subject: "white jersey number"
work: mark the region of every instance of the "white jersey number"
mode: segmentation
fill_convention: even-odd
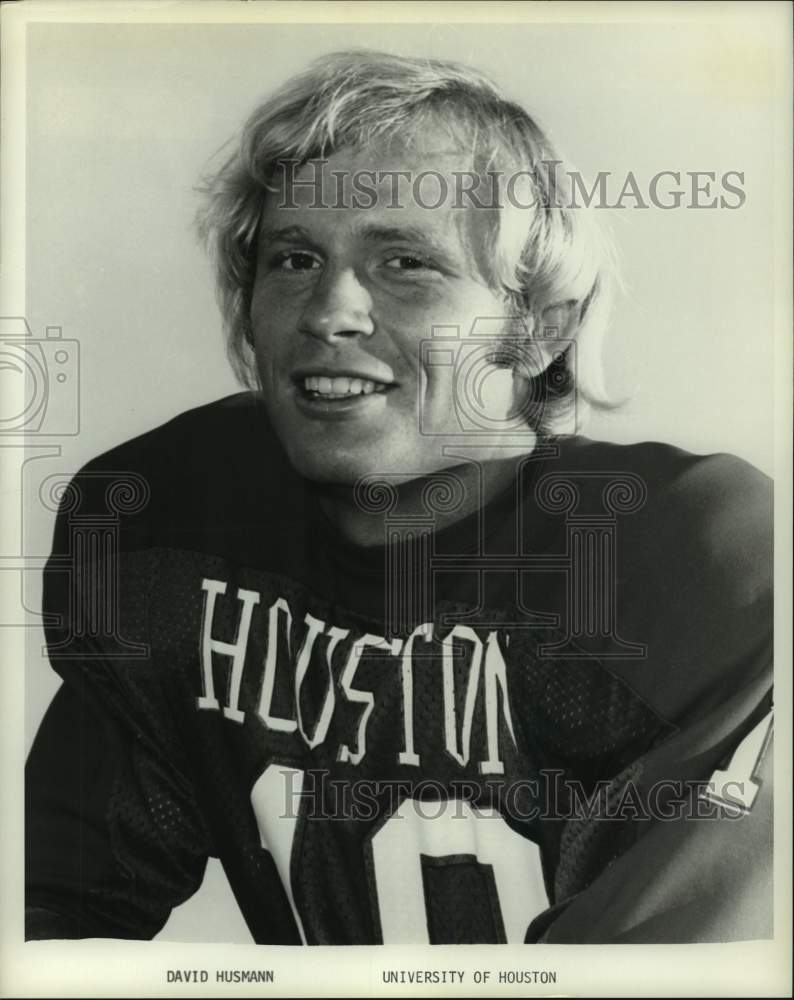
[[[464,900],[463,904],[488,909],[499,938],[509,943],[523,943],[529,922],[548,906],[542,873],[539,847],[509,827],[496,809],[479,810],[460,800],[425,802],[407,798],[372,838],[372,856],[381,926],[384,943],[431,943],[427,904],[429,889],[427,874],[435,867],[447,867],[453,881],[456,869],[475,866],[482,876],[477,899]]]
[[[523,943],[530,921],[548,906],[542,873],[539,847],[509,827],[497,810],[479,810],[460,800],[427,802],[406,798],[370,839],[373,890],[384,943],[430,943],[432,935],[438,940],[438,927],[431,936],[431,917],[428,906],[433,871],[445,868],[454,885],[456,871],[476,872],[475,881],[480,898],[464,901],[486,913],[499,938],[509,943]],[[254,785],[251,798],[263,848],[271,853],[292,908],[304,944],[306,940],[304,924],[295,904],[289,871],[297,821],[296,810],[285,809],[285,804],[299,801],[304,772],[274,764],[268,766]]]
[[[769,750],[773,732],[773,712],[769,712],[744,738],[734,752],[729,763],[724,770],[718,769],[712,775],[711,780],[702,793],[702,797],[721,806],[731,815],[737,816],[750,813],[760,788],[758,776],[763,761]]]

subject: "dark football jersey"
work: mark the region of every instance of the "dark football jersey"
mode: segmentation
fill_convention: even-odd
[[[45,576],[44,607],[50,661],[63,680],[31,750],[27,771],[28,937],[151,937],[200,885],[208,856],[219,857],[253,936],[260,943],[435,943],[642,940],[712,940],[769,935],[771,899],[764,899],[771,860],[768,761],[771,697],[771,528],[769,480],[746,463],[727,455],[695,456],[659,443],[622,446],[575,437],[549,438],[518,464],[515,482],[467,518],[435,531],[435,519],[461,492],[454,468],[428,479],[425,510],[411,517],[397,509],[388,482],[361,483],[358,500],[384,525],[383,545],[365,548],[346,542],[325,517],[314,489],[290,468],[255,397],[244,393],[187,413],[91,462],[65,488]]]

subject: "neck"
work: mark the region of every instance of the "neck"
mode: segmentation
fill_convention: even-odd
[[[386,517],[432,517],[435,531],[443,530],[473,513],[515,482],[519,461],[527,456],[528,450],[524,449],[519,453],[509,451],[483,461],[472,448],[470,457],[459,456],[462,461],[433,473],[394,484],[385,478],[368,490],[361,490],[356,494],[350,485],[318,486],[319,502],[326,516],[345,539],[356,545],[370,547],[383,545],[385,541],[384,522]]]

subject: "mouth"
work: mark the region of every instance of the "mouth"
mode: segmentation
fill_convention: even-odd
[[[347,374],[318,372],[316,373],[299,373],[293,377],[293,381],[302,399],[309,402],[313,401],[325,403],[363,401],[372,396],[382,396],[395,388],[397,384],[392,381],[383,381],[355,373]]]

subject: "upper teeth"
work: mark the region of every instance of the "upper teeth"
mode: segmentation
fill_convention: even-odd
[[[383,384],[359,378],[344,376],[329,377],[325,376],[309,376],[304,379],[304,388],[308,391],[313,391],[323,395],[336,396],[363,394],[370,394],[379,389],[384,388]]]

